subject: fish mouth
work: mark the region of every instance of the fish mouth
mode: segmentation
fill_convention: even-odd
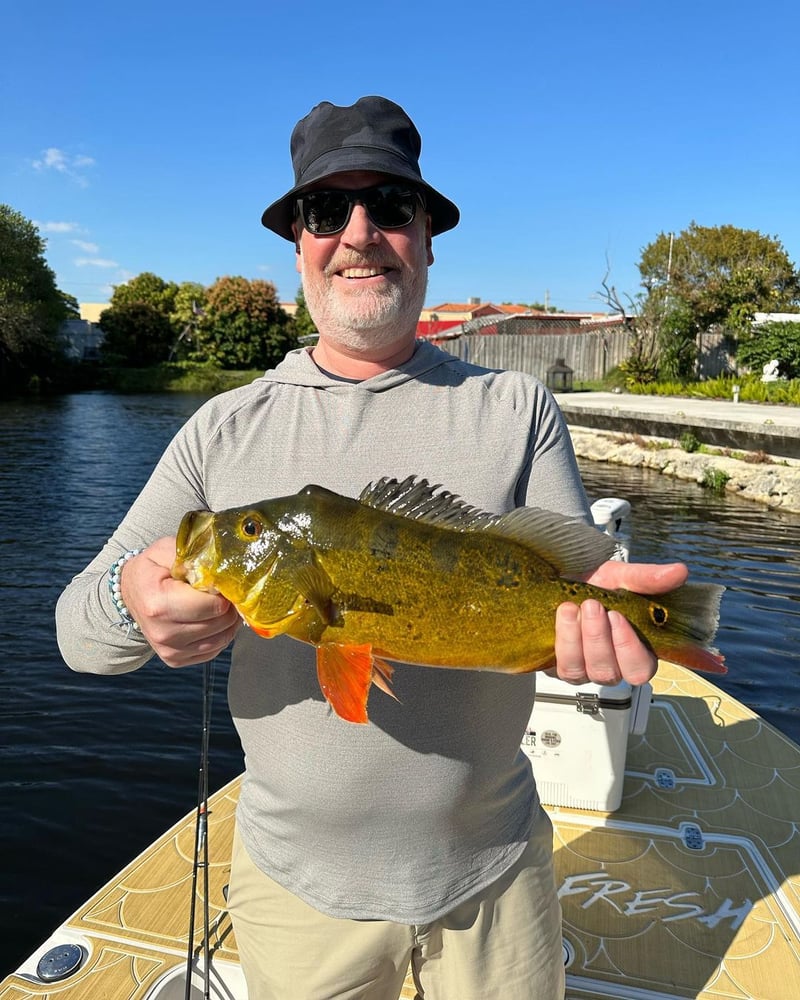
[[[176,538],[176,557],[171,572],[172,578],[184,581],[198,588],[210,588],[209,575],[209,565],[215,557],[216,549],[213,528],[214,514],[206,510],[188,512],[182,519]]]

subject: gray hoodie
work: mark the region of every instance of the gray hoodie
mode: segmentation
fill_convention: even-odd
[[[533,704],[534,677],[398,665],[392,683],[399,702],[372,688],[367,726],[347,724],[331,712],[318,687],[313,648],[286,637],[265,640],[243,627],[234,642],[228,702],[247,761],[236,821],[249,855],[268,875],[321,911],[338,917],[386,919],[416,924],[435,920],[508,871],[524,849],[539,804],[529,764],[519,747]],[[424,343],[404,366],[358,383],[339,381],[318,370],[307,350],[295,351],[253,383],[210,399],[178,432],[132,507],[98,557],[68,585],[57,606],[58,639],[64,660],[75,670],[110,674],[135,670],[154,655],[146,640],[109,626],[117,617],[106,586],[109,567],[123,552],[175,533],[183,513],[193,508],[222,509],[292,493],[313,482],[352,497],[380,476],[423,476],[461,496],[468,504],[499,513],[524,504],[557,510],[576,519],[588,520],[587,505],[564,420],[546,388],[531,375],[478,368]]]

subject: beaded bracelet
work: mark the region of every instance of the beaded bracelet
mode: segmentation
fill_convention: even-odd
[[[134,549],[128,551],[113,563],[109,571],[108,583],[112,600],[120,616],[120,620],[112,623],[114,627],[126,628],[126,638],[130,637],[131,631],[141,632],[140,626],[131,616],[122,598],[120,581],[122,569],[125,563],[140,553],[142,549]]]

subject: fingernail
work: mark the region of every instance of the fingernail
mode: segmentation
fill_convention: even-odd
[[[579,607],[571,602],[567,602],[560,605],[557,610],[557,614],[559,621],[563,624],[573,624],[578,621],[579,613]]]

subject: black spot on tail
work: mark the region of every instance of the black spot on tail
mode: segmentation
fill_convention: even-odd
[[[669,619],[669,613],[667,608],[660,604],[650,603],[649,608],[649,612],[651,620],[655,626],[660,627],[667,626]]]

